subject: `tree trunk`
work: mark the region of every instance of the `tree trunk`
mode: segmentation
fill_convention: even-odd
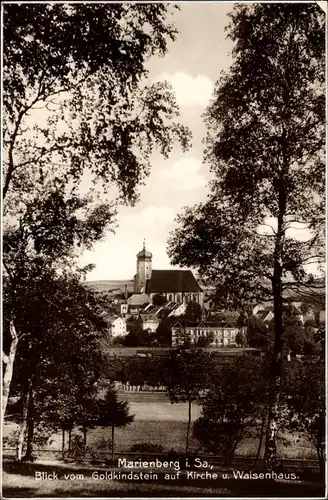
[[[30,406],[30,400],[32,396],[33,375],[29,379],[23,404],[22,419],[20,426],[17,442],[16,459],[21,462],[25,434],[27,426],[29,410]]]
[[[277,224],[277,231],[275,240],[274,261],[274,268],[272,282],[273,293],[274,323],[275,333],[273,354],[271,362],[269,381],[269,406],[266,438],[265,457],[265,463],[267,471],[272,471],[275,466],[276,460],[276,437],[279,406],[280,390],[280,382],[283,340],[283,309],[282,286],[282,261],[284,230],[284,225],[283,220],[285,211],[286,197],[283,181],[280,178],[279,193],[279,212]]]
[[[29,400],[28,410],[27,431],[27,438],[26,453],[24,457],[23,456],[23,460],[28,461],[33,461],[34,457],[33,456],[33,449],[34,427],[34,401],[33,388],[31,387],[30,395]]]
[[[113,463],[114,460],[114,432],[115,428],[116,427],[112,426],[112,454],[111,459]]]
[[[6,367],[4,371],[3,380],[3,389],[2,410],[2,414],[4,418],[5,416],[10,390],[11,382],[13,374],[13,367],[17,350],[18,342],[18,336],[12,319],[9,326],[11,338],[11,343],[9,352],[8,356],[6,355],[3,356],[3,362],[5,363]]]
[[[34,421],[33,417],[28,419],[27,432],[27,438],[26,453],[24,457],[23,458],[24,461],[32,461],[34,460],[33,453],[33,448],[34,428]]]
[[[65,453],[65,429],[63,424],[62,429],[62,459],[64,459]]]
[[[320,470],[321,477],[324,477],[325,469],[325,414],[322,414],[319,422],[319,428],[316,446],[317,454]]]
[[[68,432],[68,452],[69,456],[71,452],[71,437],[72,429],[73,428],[69,427]]]
[[[261,428],[259,444],[256,457],[255,460],[255,465],[256,465],[260,456],[262,445],[264,435],[264,431],[266,419],[266,415],[264,414],[262,417]]]
[[[325,470],[324,463],[324,450],[320,445],[318,446],[317,447],[317,454],[320,471],[320,474],[322,478],[324,475]]]
[[[83,427],[83,438],[84,454],[84,458],[86,454],[87,438],[87,428],[85,427]]]
[[[188,403],[188,424],[187,428],[186,445],[185,453],[186,455],[188,454],[189,442],[189,437],[191,421],[191,400],[189,400]]]

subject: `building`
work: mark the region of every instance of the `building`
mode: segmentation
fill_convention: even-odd
[[[135,293],[146,293],[152,299],[157,294],[164,296],[167,301],[179,303],[194,301],[202,304],[203,300],[203,292],[201,288],[190,270],[152,270],[152,254],[145,248],[145,241],[142,249],[137,255],[137,264],[136,268],[137,272],[134,278],[135,288]]]
[[[155,313],[142,313],[139,315],[139,319],[141,323],[142,327],[142,329],[147,331],[150,333],[155,333],[159,324],[159,320]]]
[[[127,333],[126,323],[125,319],[122,318],[117,316],[111,316],[106,320],[108,324],[109,328],[109,331],[112,338],[121,336],[125,336]]]
[[[209,346],[214,347],[227,347],[231,346],[235,347],[237,345],[236,341],[236,337],[239,331],[239,328],[235,326],[230,326],[229,324],[223,325],[220,323],[206,323],[202,322],[197,325],[188,326],[183,326],[179,323],[174,324],[172,331],[172,347],[182,345],[187,342],[191,344],[196,344],[207,338],[211,339]]]
[[[126,316],[128,313],[128,303],[126,302],[122,302],[120,305],[120,313],[121,317],[126,317]]]
[[[133,294],[127,301],[129,314],[136,315],[138,315],[141,310],[142,310],[149,304],[150,300],[149,296],[144,293],[139,293],[141,294]]]

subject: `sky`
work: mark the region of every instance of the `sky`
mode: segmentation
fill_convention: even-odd
[[[181,114],[180,122],[191,129],[193,137],[191,149],[184,153],[178,147],[174,148],[169,158],[165,159],[158,153],[153,154],[151,174],[146,181],[146,185],[140,188],[140,202],[134,207],[120,207],[115,232],[108,231],[101,242],[95,244],[93,250],[84,252],[80,259],[80,265],[95,264],[95,269],[86,275],[88,280],[101,280],[132,279],[136,271],[136,255],[142,248],[145,239],[147,249],[153,253],[152,269],[173,269],[166,251],[167,239],[176,226],[175,219],[184,206],[191,206],[205,200],[208,190],[208,183],[211,178],[208,166],[203,163],[203,141],[206,131],[202,116],[210,101],[215,83],[220,77],[222,71],[228,70],[232,62],[231,52],[233,47],[232,42],[226,38],[225,28],[229,23],[228,15],[233,9],[233,3],[180,3],[180,11],[175,9],[170,21],[174,23],[179,32],[177,40],[169,43],[168,52],[164,58],[153,58],[148,62],[149,80],[154,81],[168,80],[173,87]],[[289,235],[299,240],[307,240],[310,235],[304,226],[300,225],[293,229]],[[316,265],[311,265],[306,269],[316,275],[321,274]],[[326,3],[318,2],[326,13]]]
[[[149,76],[150,81],[168,80],[173,87],[181,114],[180,122],[189,127],[193,135],[192,148],[184,154],[178,147],[174,147],[169,159],[164,159],[158,152],[152,156],[152,171],[146,182],[140,189],[140,202],[134,207],[123,207],[119,209],[117,220],[118,226],[114,232],[107,232],[102,241],[95,244],[93,250],[84,252],[79,262],[83,265],[94,263],[96,268],[86,276],[88,280],[132,279],[136,271],[136,255],[141,249],[145,238],[147,249],[153,253],[153,269],[172,269],[166,250],[168,235],[176,226],[174,219],[184,206],[193,205],[204,200],[208,191],[207,185],[210,178],[208,166],[203,163],[203,146],[202,141],[206,132],[202,117],[206,107],[209,103],[215,83],[219,78],[222,70],[227,70],[232,61],[231,56],[232,42],[226,39],[225,27],[229,22],[227,15],[233,8],[233,3],[205,3],[196,3],[180,4],[180,11],[175,11],[171,18],[179,32],[177,40],[169,44],[167,55],[163,58],[154,58],[148,62]]]

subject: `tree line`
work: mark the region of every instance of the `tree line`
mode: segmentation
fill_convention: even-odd
[[[33,413],[29,414],[28,424],[29,428],[25,441],[26,453],[23,460],[34,460],[33,443],[45,444],[51,435],[61,429],[62,435],[62,455],[65,455],[65,436],[68,436],[68,456],[74,453],[73,444],[80,440],[80,458],[90,451],[87,442],[88,432],[97,427],[111,428],[110,438],[106,441],[113,461],[115,444],[114,435],[115,428],[127,426],[134,418],[123,395],[119,397],[114,387],[114,382],[121,381],[140,386],[146,385],[164,385],[173,404],[187,402],[185,456],[192,454],[189,445],[192,434],[206,452],[222,458],[224,465],[231,465],[238,446],[247,438],[258,439],[257,461],[260,456],[269,414],[269,388],[270,352],[260,358],[247,354],[231,358],[228,363],[218,364],[212,355],[199,348],[179,347],[162,359],[142,358],[130,358],[123,360],[109,361],[103,367],[102,378],[86,392],[81,392],[81,382],[73,381],[68,371],[69,390],[63,392],[63,380],[60,392],[57,381],[57,393],[52,393],[50,398],[42,394],[42,398],[34,399]],[[311,355],[302,360],[285,358],[283,365],[283,386],[279,406],[279,435],[288,432],[306,437],[317,454],[320,471],[324,471],[325,425],[325,403],[324,394],[325,376],[324,357]],[[15,412],[10,419],[21,423],[21,415],[18,411],[23,402],[19,400],[9,405],[10,412]],[[202,405],[201,417],[192,424],[192,404]],[[17,447],[23,446],[18,437]],[[82,438],[78,438],[77,430],[82,434]]]

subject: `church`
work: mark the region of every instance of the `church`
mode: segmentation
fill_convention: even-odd
[[[197,302],[202,305],[203,299],[203,291],[197,282],[193,274],[190,270],[152,270],[152,253],[147,250],[144,242],[142,250],[137,255],[136,275],[134,277],[134,294],[145,294],[152,299],[154,295],[159,294],[164,296],[168,302],[185,303],[193,301]]]

